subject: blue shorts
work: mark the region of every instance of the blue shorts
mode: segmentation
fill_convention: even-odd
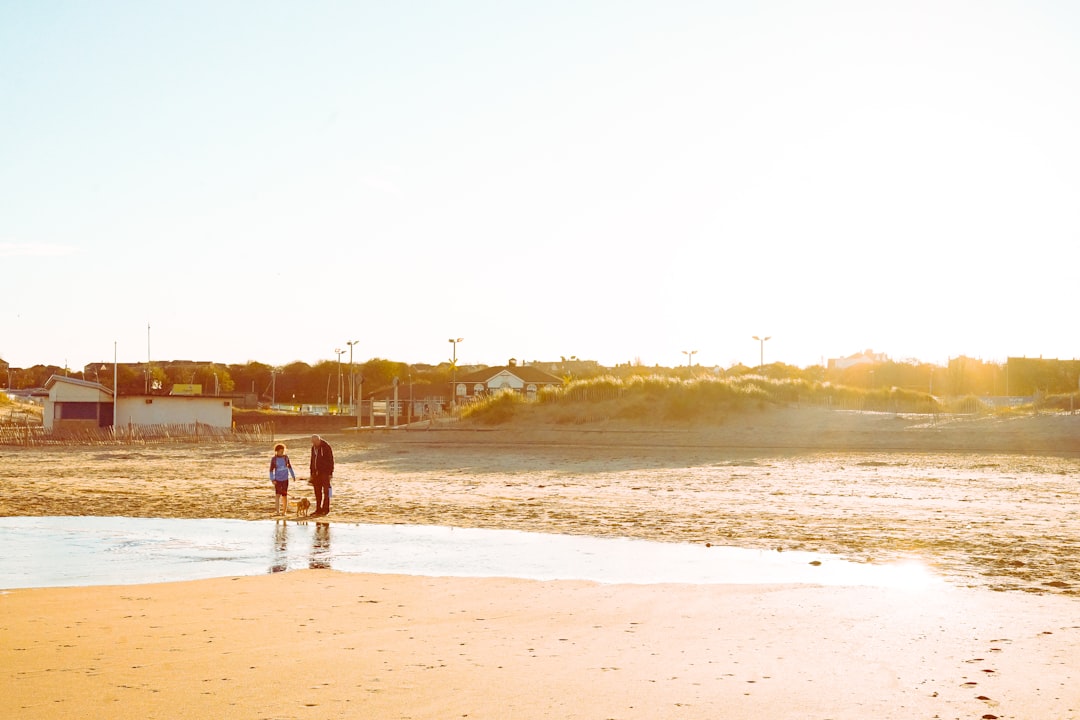
[[[288,494],[288,487],[289,483],[288,479],[283,481],[273,481],[274,486],[276,495],[283,496]]]

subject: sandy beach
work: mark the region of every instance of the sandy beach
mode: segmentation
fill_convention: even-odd
[[[155,585],[11,590],[0,596],[0,673],[10,690],[0,702],[4,717],[469,718],[1080,718],[1080,559],[1078,415],[968,422],[794,411],[762,414],[714,428],[433,428],[329,435],[338,461],[332,522],[454,525],[829,553],[871,564],[918,558],[947,581],[936,588],[696,585],[638,585],[365,575],[322,570]],[[271,447],[224,445],[0,448],[6,470],[0,516],[71,515],[266,519],[274,503],[265,474]],[[283,438],[300,474],[306,476],[307,437]]]

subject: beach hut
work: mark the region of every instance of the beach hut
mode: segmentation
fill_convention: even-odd
[[[46,430],[50,432],[81,430],[109,426],[113,424],[114,412],[113,396],[111,390],[97,382],[78,379],[65,376],[53,375],[46,382],[44,387],[49,392],[44,404],[43,423]]]
[[[51,432],[107,427],[114,424],[120,426],[191,425],[198,424],[224,429],[232,427],[232,397],[189,395],[121,395],[115,403],[110,389],[96,382],[55,375],[44,384],[48,394],[43,415],[43,425]]]

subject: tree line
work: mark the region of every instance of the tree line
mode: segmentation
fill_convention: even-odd
[[[688,379],[705,375],[731,378],[757,374],[775,380],[799,380],[830,383],[864,389],[895,388],[941,396],[1026,396],[1077,392],[1080,381],[1080,361],[1021,358],[1010,358],[1007,363],[995,363],[959,356],[943,366],[911,360],[864,363],[841,369],[815,365],[803,368],[776,362],[758,368],[740,364],[727,368],[700,366],[647,366],[631,363],[610,368],[574,358],[540,364],[543,370],[568,381],[604,376],[618,377],[654,376]],[[449,396],[454,369],[449,361],[439,365],[413,364],[375,358],[352,365],[352,376],[348,364],[327,360],[311,365],[299,361],[277,367],[254,361],[243,364],[198,363],[185,361],[117,365],[116,377],[121,395],[168,394],[175,385],[200,385],[203,394],[254,394],[260,403],[299,404],[347,403],[350,398],[384,397],[396,380],[400,388],[411,386],[417,397]],[[97,382],[111,390],[114,374],[112,363],[90,364],[78,372],[52,365],[36,365],[28,369],[10,368],[0,361],[0,385],[14,389],[42,388],[51,375],[63,375]],[[458,368],[458,374],[483,367]]]

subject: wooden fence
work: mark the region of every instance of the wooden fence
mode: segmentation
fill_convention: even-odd
[[[0,425],[0,445],[42,446],[55,445],[116,445],[178,443],[223,443],[227,442],[256,443],[266,442],[273,437],[273,423],[238,426],[234,428],[219,428],[200,423],[187,424],[135,425],[116,427],[91,428],[50,433],[41,425]]]

